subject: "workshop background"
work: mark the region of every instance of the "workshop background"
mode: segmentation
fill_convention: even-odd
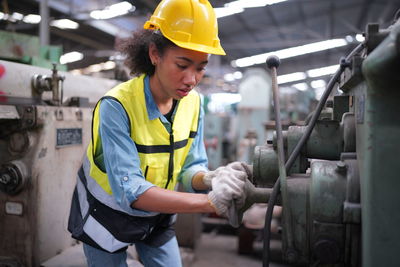
[[[215,215],[184,214],[178,217],[176,228],[184,266],[260,266],[268,260],[274,266],[400,266],[396,253],[400,248],[400,211],[398,207],[400,182],[397,155],[400,150],[400,94],[400,11],[400,0],[242,0],[232,1],[210,0],[218,18],[220,40],[227,56],[210,56],[205,76],[197,90],[202,94],[205,112],[205,140],[210,170],[237,160],[253,165],[254,176],[248,188],[252,195],[247,201],[247,209],[240,212],[243,221],[238,228],[231,227],[226,220]],[[90,136],[91,111],[98,99],[116,84],[130,78],[117,46],[134,31],[141,28],[160,1],[152,0],[1,0],[0,13],[0,266],[86,266],[81,245],[72,239],[67,231],[67,218],[77,169]],[[285,175],[278,163],[279,136],[276,132],[277,117],[281,119],[286,160],[308,130],[315,127]],[[277,116],[272,83],[275,79],[265,62],[271,54],[281,58],[276,78],[279,89],[280,112]],[[282,191],[269,222],[266,218],[267,204],[279,175]],[[141,266],[133,247],[129,251],[129,266]],[[266,242],[271,252],[265,256]]]

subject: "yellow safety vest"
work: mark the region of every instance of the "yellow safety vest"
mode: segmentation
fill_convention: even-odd
[[[113,98],[120,102],[127,114],[130,122],[130,135],[137,148],[140,160],[140,167],[146,180],[159,187],[174,190],[177,182],[177,177],[180,172],[195,136],[197,133],[200,110],[200,98],[197,92],[192,91],[184,98],[178,101],[174,118],[172,125],[172,131],[170,134],[163,124],[160,119],[149,120],[146,105],[144,87],[144,80],[145,74],[141,76],[120,84],[108,92],[104,98]],[[87,150],[87,157],[90,163],[90,175],[103,190],[111,196],[112,192],[108,178],[106,173],[101,170],[94,162],[94,155],[95,149],[100,141],[98,134],[99,120],[98,104],[93,112],[92,135],[92,141]]]

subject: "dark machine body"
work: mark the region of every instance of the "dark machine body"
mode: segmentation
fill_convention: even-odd
[[[338,87],[343,93],[334,96],[328,101],[320,115],[310,136],[287,174],[287,179],[281,186],[282,193],[278,201],[283,205],[282,228],[283,257],[286,262],[306,266],[400,266],[400,261],[397,254],[400,249],[400,195],[399,162],[397,155],[400,151],[400,48],[400,20],[387,29],[380,29],[378,24],[368,24],[363,49],[342,63],[343,71],[337,83]],[[256,186],[256,190],[271,188],[279,175],[277,143],[276,137],[263,146],[256,147],[254,157],[254,175],[253,182]],[[285,153],[288,158],[308,126],[291,126],[283,135]],[[270,195],[268,191],[264,201],[269,200]]]

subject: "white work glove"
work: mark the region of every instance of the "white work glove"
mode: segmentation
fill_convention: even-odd
[[[219,173],[226,170],[227,171],[232,172],[232,174],[237,174],[238,172],[236,171],[246,172],[248,176],[249,175],[248,168],[246,168],[247,164],[240,162],[233,162],[225,166],[220,167],[213,171],[210,171],[205,174],[203,178],[203,183],[210,188],[212,187],[212,180],[220,175],[219,174]]]
[[[244,190],[245,182],[247,176],[247,172],[238,170],[231,168],[226,168],[224,169],[219,169],[211,180],[212,191],[208,193],[208,198],[211,204],[215,209],[217,214],[224,217],[228,217],[229,213],[228,211],[232,205],[236,205],[239,207],[243,206],[245,198]]]

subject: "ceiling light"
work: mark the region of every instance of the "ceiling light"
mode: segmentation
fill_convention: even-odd
[[[227,82],[232,82],[232,81],[241,79],[243,76],[242,72],[238,71],[237,71],[233,73],[228,73],[224,75],[224,80]]]
[[[60,58],[60,64],[65,64],[81,60],[82,58],[83,60],[83,54],[79,52],[75,51],[64,54]]]
[[[87,74],[99,72],[105,70],[110,70],[115,68],[116,67],[116,63],[112,61],[106,61],[108,62],[97,63],[99,64],[94,64],[82,69],[76,69],[69,72],[76,74],[78,73],[83,74]]]
[[[225,6],[230,7],[253,8],[256,7],[262,7],[268,5],[270,5],[286,1],[288,0],[239,0],[231,2],[225,4]]]
[[[18,20],[18,21],[23,19],[24,16],[20,13],[16,12],[14,12],[11,16],[12,19],[16,21]]]
[[[224,75],[224,80],[228,82],[231,82],[235,80],[235,78],[233,74],[234,73],[228,73]]]
[[[242,72],[238,71],[237,71],[233,73],[234,78],[237,79],[241,79],[243,76]]]
[[[41,16],[39,15],[33,14],[29,14],[27,15],[23,18],[23,22],[32,24],[36,24],[40,23],[41,19]]]
[[[333,65],[329,66],[315,69],[308,70],[307,73],[308,76],[313,78],[315,77],[319,77],[332,74],[336,72],[338,70],[339,66],[340,65]]]
[[[365,37],[361,34],[357,34],[355,37],[358,42],[363,42],[365,39]]]
[[[99,72],[102,70],[102,66],[99,64],[94,64],[92,65],[91,65],[85,69],[86,71],[90,73]]]
[[[306,79],[306,74],[303,72],[295,72],[297,73],[292,73],[284,75],[281,75],[277,77],[277,80],[278,84],[282,84],[290,82],[302,80]]]
[[[116,67],[116,63],[112,61],[106,61],[108,62],[101,63],[103,71],[104,70],[110,70],[115,68]]]
[[[298,81],[304,80],[308,77],[313,78],[328,75],[335,73],[338,69],[340,65],[333,65],[324,67],[321,68],[311,69],[305,72],[296,72],[278,76],[277,79],[278,84],[283,84]],[[311,82],[311,87],[315,89],[322,88],[326,85],[325,81],[321,79],[317,80],[315,80]],[[301,84],[300,87],[302,87]]]
[[[60,20],[55,20],[50,23],[50,25],[61,29],[75,29],[79,28],[79,24],[77,22],[67,19],[58,19]]]
[[[75,69],[68,72],[71,73],[73,75],[82,75],[82,73],[83,75],[82,70],[79,69]]]
[[[311,81],[311,87],[315,89],[318,88],[322,88],[326,86],[326,81],[321,79],[317,80]]]
[[[243,8],[233,7],[224,7],[220,8],[214,8],[215,13],[217,18],[219,18],[235,14],[243,12],[244,10]]]
[[[107,19],[127,14],[128,13],[135,10],[135,8],[133,5],[126,1],[109,6],[106,7],[102,10],[95,10],[91,12],[90,11],[90,16],[95,19]]]
[[[300,83],[294,84],[291,86],[299,90],[300,91],[305,91],[309,88],[308,87],[307,83],[303,82],[304,83]]]
[[[216,15],[217,18],[219,18],[239,13],[243,12],[245,8],[249,8],[262,7],[268,5],[270,5],[286,1],[288,0],[236,0],[238,1],[233,1],[225,4],[224,7],[218,8],[214,8]]]
[[[354,39],[351,35],[347,35],[345,38],[348,43],[350,43],[354,41]]]
[[[128,10],[128,11],[132,8],[134,8],[134,6],[130,3],[126,1],[124,1],[122,2],[108,6],[109,10],[116,10],[114,11],[121,10]]]
[[[288,48],[272,52],[265,53],[248,57],[238,59],[231,62],[233,67],[245,67],[257,64],[265,63],[266,59],[271,55],[277,56],[281,59],[289,58],[306,54],[313,53],[321,51],[335,48],[347,45],[349,43],[344,39],[332,39],[308,44],[295,47]]]

